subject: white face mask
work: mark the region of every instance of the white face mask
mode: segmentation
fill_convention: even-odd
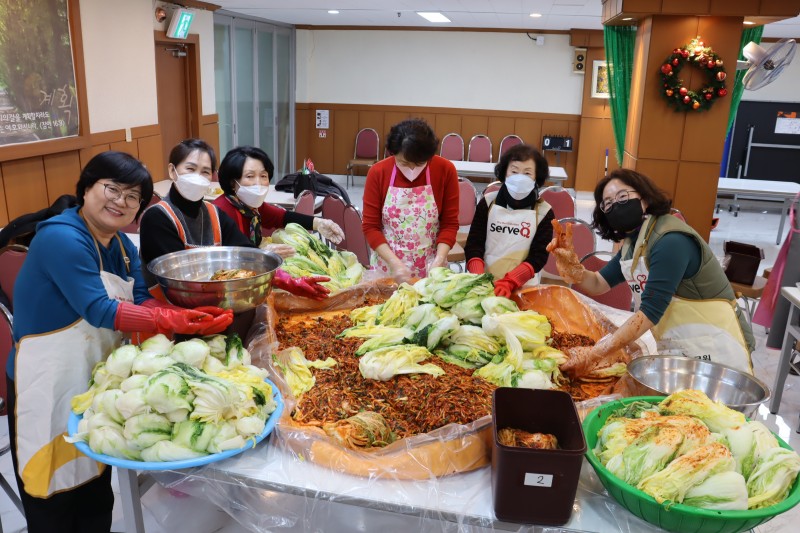
[[[193,173],[178,175],[175,185],[179,193],[185,198],[190,201],[198,201],[202,199],[207,192],[211,183],[209,179],[199,174]]]
[[[418,166],[413,169],[404,166],[396,165],[401,172],[408,180],[412,182],[416,180],[420,176],[424,169],[425,165]]]
[[[236,193],[237,197],[246,205],[257,210],[263,203],[268,192],[268,186],[255,185],[249,186],[242,186],[240,185]]]
[[[505,178],[505,184],[510,196],[515,200],[521,200],[525,198],[533,191],[536,186],[535,180],[526,175],[520,174],[514,174]]]

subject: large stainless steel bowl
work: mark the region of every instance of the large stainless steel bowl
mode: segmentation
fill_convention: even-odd
[[[770,390],[764,383],[749,374],[725,365],[682,356],[644,356],[632,360],[628,365],[628,383],[635,395],[667,395],[684,389],[696,389],[704,392],[707,396],[749,416],[753,415],[758,406],[769,398]]]
[[[275,271],[282,263],[281,257],[276,254],[259,249],[242,247],[204,247],[170,253],[151,261],[148,268],[155,276],[165,296],[170,303],[187,308],[202,306],[216,306],[239,313],[252,309],[264,302],[269,294]],[[210,281],[211,276],[220,269],[238,269],[254,270],[260,274],[254,277],[236,280]]]

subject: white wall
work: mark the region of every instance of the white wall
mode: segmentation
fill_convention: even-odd
[[[89,118],[92,133],[158,123],[153,30],[153,5],[151,0],[81,0],[80,7]]]
[[[580,114],[584,75],[572,73],[573,48],[569,44],[569,35],[545,35],[545,44],[539,47],[523,33],[402,31],[297,30],[297,102],[304,102],[441,107]]]
[[[800,54],[798,54],[793,61],[780,75],[780,77],[767,86],[755,91],[744,90],[742,100],[757,101],[800,102]]]
[[[164,24],[155,23],[153,0],[81,0],[80,6],[89,118],[92,133],[149,125],[158,123],[157,96],[154,39],[153,29],[165,30]],[[199,34],[200,40],[202,106],[203,114],[215,114],[213,13],[195,9],[195,16],[190,32]],[[171,13],[172,5],[159,2]]]

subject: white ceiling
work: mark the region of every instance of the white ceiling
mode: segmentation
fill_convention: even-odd
[[[264,19],[295,25],[329,26],[432,27],[525,29],[534,32],[538,30],[601,29],[601,0],[322,0],[208,0],[226,10]],[[780,22],[765,26],[764,38],[800,37],[800,16]],[[443,24],[431,24],[415,13],[419,11],[438,11],[447,16],[452,22]],[[340,10],[338,15],[327,14],[330,9]],[[531,18],[529,13],[541,13],[541,18]]]

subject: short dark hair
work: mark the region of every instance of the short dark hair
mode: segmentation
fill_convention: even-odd
[[[431,159],[437,153],[439,141],[434,132],[424,119],[412,118],[403,121],[392,126],[387,136],[386,145],[387,152],[392,155],[400,155],[409,162],[421,164]]]
[[[217,161],[214,149],[207,143],[200,139],[191,138],[193,139],[186,139],[177,144],[171,151],[169,155],[169,163],[176,167],[188,157],[193,152],[198,150],[207,153],[211,160],[212,172],[215,172],[217,168]]]
[[[151,201],[153,194],[153,183],[151,175],[145,166],[137,159],[126,153],[115,151],[105,151],[93,157],[85,166],[80,175],[76,188],[77,204],[83,207],[85,191],[102,179],[108,179],[116,183],[131,187],[140,186],[142,199],[140,207],[134,219],[138,221],[141,214]]]
[[[648,205],[646,213],[656,217],[671,213],[672,201],[663,190],[659,189],[651,179],[644,175],[629,169],[620,168],[613,171],[597,183],[594,192],[594,197],[596,205],[593,212],[592,226],[602,238],[619,241],[625,237],[624,233],[614,230],[609,226],[606,215],[600,208],[603,200],[603,192],[606,186],[611,180],[616,179],[635,190]]]
[[[549,176],[549,166],[544,156],[535,148],[526,144],[519,144],[508,149],[500,158],[495,167],[494,173],[498,180],[504,183],[508,167],[512,161],[522,162],[530,160],[534,160],[535,170],[535,182],[540,188]]]
[[[225,156],[220,165],[218,176],[220,187],[226,194],[233,195],[234,191],[233,186],[234,182],[241,178],[246,159],[251,158],[256,159],[262,162],[271,180],[274,170],[274,165],[267,154],[261,148],[250,146],[242,146],[231,149]]]

